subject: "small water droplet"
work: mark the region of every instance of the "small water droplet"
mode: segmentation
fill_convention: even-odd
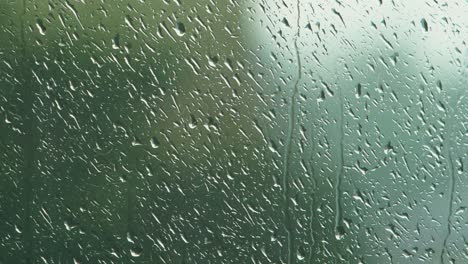
[[[112,40],[112,48],[115,49],[119,49],[120,47],[120,35],[118,34],[116,34]]]
[[[421,25],[426,32],[428,31],[428,23],[427,22],[424,18],[420,20],[421,24]]]
[[[185,34],[186,30],[185,25],[181,22],[177,22],[177,26],[175,30],[176,32],[179,36],[183,36]]]
[[[151,143],[151,147],[155,149],[159,148],[160,143],[159,142],[157,139],[158,138],[153,137],[150,142]]]
[[[43,22],[42,19],[37,19],[36,22],[36,26],[38,29],[41,35],[45,35],[46,29],[46,27],[45,27]]]
[[[140,257],[142,253],[142,249],[140,248],[133,248],[135,249],[131,249],[130,252],[132,257]]]
[[[335,230],[335,236],[336,240],[339,240],[343,239],[344,235],[345,235],[345,231],[343,226],[337,226]]]
[[[191,120],[189,124],[189,128],[193,129],[194,128],[197,126],[197,121],[194,115],[191,115]]]

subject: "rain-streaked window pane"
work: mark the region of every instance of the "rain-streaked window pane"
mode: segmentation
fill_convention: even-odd
[[[468,121],[468,3],[463,0],[384,0],[362,1],[302,0],[232,0],[228,1],[68,0],[61,1],[3,0],[0,4],[0,264],[127,263],[468,263]]]

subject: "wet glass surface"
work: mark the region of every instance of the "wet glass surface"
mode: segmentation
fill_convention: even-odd
[[[164,1],[125,0],[113,1],[65,0],[33,1],[1,1],[0,6],[0,263],[327,263],[468,263],[468,175],[465,168],[467,162],[468,86],[468,5],[466,1],[330,1],[326,0]]]

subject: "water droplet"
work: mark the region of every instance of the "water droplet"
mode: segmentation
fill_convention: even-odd
[[[420,20],[421,24],[421,25],[426,32],[428,31],[428,23],[427,22],[424,18]]]
[[[176,26],[177,24],[177,27],[175,29],[176,33],[180,36],[183,36],[185,34],[186,30],[185,25],[181,22],[177,22]]]
[[[151,147],[155,149],[159,148],[160,143],[159,142],[157,138],[155,137],[154,137],[150,140],[151,146]]]
[[[130,250],[131,256],[134,257],[139,257],[141,256],[143,251],[142,250],[141,248],[134,248]]]
[[[112,40],[112,48],[115,49],[119,49],[120,47],[120,35],[118,34],[116,34]]]
[[[335,228],[335,236],[336,240],[340,240],[343,239],[344,235],[345,235],[345,231],[344,227],[340,225]]]
[[[38,29],[41,35],[45,35],[46,31],[46,27],[45,27],[43,22],[41,18],[40,20],[39,17],[36,21],[36,26]]]

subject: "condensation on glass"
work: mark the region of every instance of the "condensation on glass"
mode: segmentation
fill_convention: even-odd
[[[468,86],[468,5],[466,1],[422,1],[380,0],[370,1],[292,0],[170,1],[121,0],[11,1],[0,2],[0,263],[289,263],[468,263],[468,183],[467,164]]]

